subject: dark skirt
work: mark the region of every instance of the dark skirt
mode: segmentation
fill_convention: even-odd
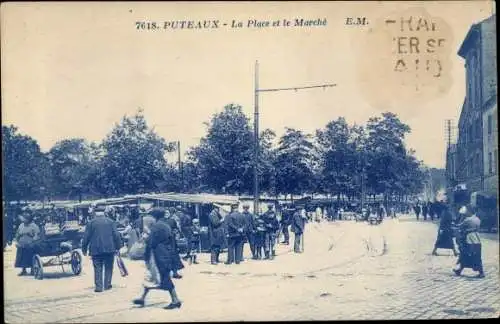
[[[481,250],[481,244],[472,244],[463,243],[461,246],[459,259],[458,261],[463,268],[470,268],[474,271],[482,271],[483,265],[482,267]]]
[[[160,278],[161,280],[159,288],[163,290],[172,291],[175,287],[172,280],[170,276],[170,271],[160,271]]]
[[[15,267],[18,268],[31,268],[32,266],[33,261],[33,257],[35,253],[34,249],[30,247],[18,247],[17,249],[15,263]]]
[[[444,249],[454,249],[453,235],[453,231],[451,230],[441,230],[443,231],[439,231],[437,239],[435,244],[435,248]]]

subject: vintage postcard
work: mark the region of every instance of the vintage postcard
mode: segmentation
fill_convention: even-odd
[[[496,7],[494,1],[131,2],[7,2],[0,4],[4,319],[7,323],[166,322],[434,319],[493,318],[500,316],[499,250]]]

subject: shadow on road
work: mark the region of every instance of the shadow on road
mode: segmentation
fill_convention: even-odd
[[[43,278],[43,280],[48,280],[64,278],[73,277],[77,277],[71,272],[64,272],[60,271],[62,272],[56,272],[44,273]]]

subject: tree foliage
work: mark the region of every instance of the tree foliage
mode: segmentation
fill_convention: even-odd
[[[284,194],[299,194],[307,191],[311,188],[314,178],[310,157],[313,148],[313,144],[311,140],[311,136],[293,128],[286,128],[285,134],[280,139],[276,154],[275,167],[277,171],[277,192]]]
[[[144,191],[210,192],[240,194],[249,194],[253,193],[254,169],[254,130],[240,105],[229,104],[220,112],[213,115],[206,124],[207,132],[198,145],[190,148],[187,153],[188,160],[181,165],[169,164],[165,157],[167,153],[175,150],[175,146],[158,135],[149,127],[141,110],[131,117],[124,116],[100,143],[89,143],[80,138],[64,139],[55,144],[47,154],[42,153],[36,141],[28,136],[19,134],[15,126],[2,126],[3,198],[7,200],[30,199],[39,199],[46,195],[70,198],[82,191],[87,193],[108,196],[137,193]],[[276,134],[268,128],[260,133],[257,171],[260,191],[271,195],[284,194],[322,193],[355,197],[362,194],[409,195],[420,193],[423,189],[423,164],[417,158],[414,151],[407,149],[404,142],[406,135],[412,130],[393,113],[384,113],[380,116],[370,118],[365,125],[350,125],[341,117],[328,123],[313,136],[292,128],[288,128],[275,144]]]
[[[92,171],[95,166],[96,160],[92,153],[92,149],[91,145],[81,138],[76,138],[72,139],[66,139],[58,142],[52,147],[48,153],[48,157],[50,162],[53,184],[51,188],[56,195],[60,194],[69,196],[77,194],[84,188],[88,188],[91,182],[90,176]]]
[[[251,161],[253,154],[253,133],[248,119],[244,114],[241,106],[232,104],[224,107],[223,111],[214,115],[207,124],[207,133],[206,137],[202,138],[199,146],[192,149],[189,154],[192,161],[197,164],[201,179],[207,189],[215,192],[236,193],[242,193],[247,192],[251,189],[252,169],[252,165]]]
[[[50,170],[47,158],[43,155],[37,142],[29,136],[20,134],[15,126],[12,125],[8,126],[2,126],[2,141],[3,199],[9,201],[29,199],[42,199],[49,186],[50,174]]]
[[[98,162],[98,167],[97,178],[94,183],[100,192],[109,195],[113,195],[129,193],[136,193],[147,190],[154,191],[157,187],[157,181],[163,178],[166,165],[165,154],[174,150],[174,145],[167,142],[155,133],[153,129],[149,128],[140,109],[133,117],[123,117],[120,123],[116,125],[111,132],[107,135],[102,144],[103,155]]]

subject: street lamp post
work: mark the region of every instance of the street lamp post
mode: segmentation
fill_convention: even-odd
[[[260,89],[258,79],[259,65],[257,60],[255,63],[255,68],[254,72],[255,78],[254,97],[255,95],[254,104],[254,163],[253,167],[254,173],[254,213],[257,214],[259,207],[259,185],[258,170],[259,148],[259,93],[262,92],[296,91],[301,90],[308,89],[333,87],[337,84],[324,84],[309,86],[294,87],[282,88],[278,88]]]
[[[259,195],[258,172],[259,145],[259,98],[258,93],[259,95],[258,74],[258,60],[255,63],[255,75],[254,112],[254,166],[253,164],[254,172],[254,214],[258,216],[259,200]]]

